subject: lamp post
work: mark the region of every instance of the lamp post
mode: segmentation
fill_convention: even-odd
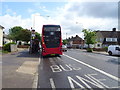
[[[78,22],[75,23],[81,25],[82,29],[83,28],[83,24]]]
[[[66,34],[66,41],[67,39],[67,32]]]

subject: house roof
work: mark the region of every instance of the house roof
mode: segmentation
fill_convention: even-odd
[[[118,38],[120,38],[120,31],[118,31],[117,34]]]
[[[96,31],[97,34],[97,32],[101,33],[101,35],[105,38],[118,38],[116,37],[120,38],[120,31]]]
[[[0,25],[0,28],[4,29],[4,27]]]
[[[8,38],[8,35],[4,34],[3,35],[4,38]]]
[[[83,40],[82,38],[77,35],[74,37],[72,37],[68,39],[68,41],[72,41]]]

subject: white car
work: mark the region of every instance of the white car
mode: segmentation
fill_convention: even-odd
[[[66,51],[65,52],[67,51],[67,46],[66,45],[62,45],[62,51]]]
[[[111,55],[120,55],[120,46],[118,45],[110,45],[108,48],[108,54]]]

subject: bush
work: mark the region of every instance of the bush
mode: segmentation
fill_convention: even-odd
[[[16,47],[21,48],[29,48],[29,45],[19,45]]]
[[[87,48],[87,52],[92,52],[94,50],[91,48]]]
[[[108,50],[108,47],[104,47],[104,49],[107,53]]]
[[[93,48],[93,51],[107,51],[108,49],[108,47],[103,47],[105,48]]]
[[[24,45],[30,46],[30,44],[25,43]]]
[[[17,44],[13,42],[10,43],[8,43],[3,46],[3,50],[6,51],[11,52],[10,45],[13,44]]]

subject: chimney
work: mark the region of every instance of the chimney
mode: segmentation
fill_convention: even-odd
[[[116,30],[116,28],[113,28],[112,31],[115,32]]]
[[[79,37],[77,34],[76,37]]]

